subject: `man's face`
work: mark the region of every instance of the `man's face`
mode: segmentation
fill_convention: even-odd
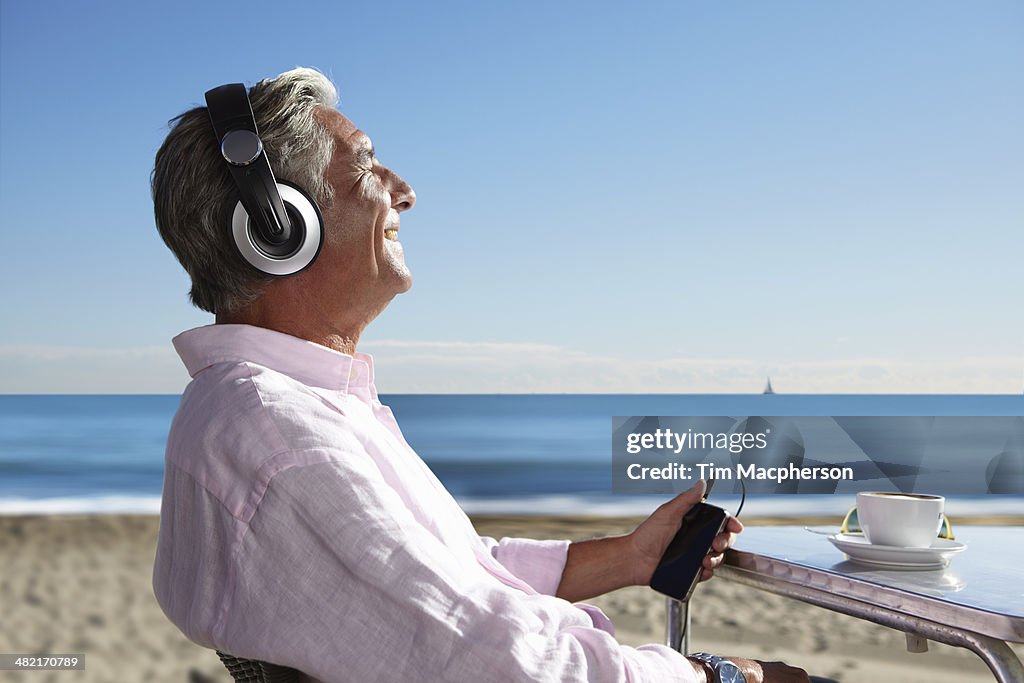
[[[369,306],[385,305],[398,293],[406,291],[411,287],[411,275],[405,263],[402,245],[398,240],[399,214],[411,208],[416,200],[415,193],[407,183],[377,160],[369,137],[337,110],[320,109],[317,116],[334,138],[334,152],[326,173],[326,179],[334,189],[334,197],[330,207],[323,210],[326,234],[322,251],[316,262],[331,289],[325,295],[344,291],[348,300],[356,299]]]

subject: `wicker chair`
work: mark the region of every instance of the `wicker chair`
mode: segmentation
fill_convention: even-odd
[[[291,668],[262,661],[240,658],[217,650],[217,654],[233,678],[238,683],[299,683],[299,672]]]

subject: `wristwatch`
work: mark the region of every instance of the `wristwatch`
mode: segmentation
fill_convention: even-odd
[[[701,652],[686,655],[690,658],[701,662],[707,665],[714,673],[714,683],[747,683],[745,676],[739,667],[724,658],[707,653]]]

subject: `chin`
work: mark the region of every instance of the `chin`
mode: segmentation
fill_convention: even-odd
[[[382,273],[383,278],[378,281],[378,286],[389,293],[391,297],[408,291],[412,285],[412,277],[407,268],[403,267],[399,269],[388,269],[387,273]]]
[[[412,274],[403,259],[389,259],[387,266],[387,276],[397,293],[408,291],[412,285]]]
[[[406,292],[410,290],[412,286],[412,278],[411,274],[406,273],[402,278],[398,286],[396,293],[397,294]]]

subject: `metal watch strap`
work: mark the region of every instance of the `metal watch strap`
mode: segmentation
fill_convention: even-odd
[[[707,666],[715,675],[716,682],[718,678],[714,664],[721,659],[721,658],[706,652],[698,652],[689,654],[688,653],[687,657],[701,662],[707,665]],[[708,681],[708,683],[716,683],[713,681]]]
[[[731,667],[735,667],[731,662],[722,657],[704,652],[690,653],[686,656],[706,664],[715,673],[715,683],[721,683],[720,667],[723,662],[727,662]],[[745,681],[745,676],[736,667],[735,669]]]

